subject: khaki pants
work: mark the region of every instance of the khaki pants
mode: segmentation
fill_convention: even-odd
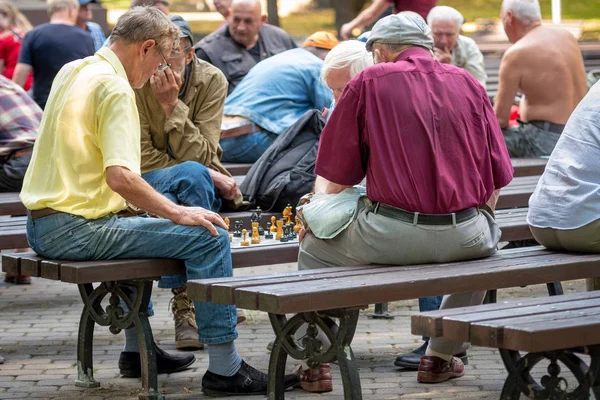
[[[459,261],[487,257],[495,252],[500,236],[500,230],[491,215],[481,209],[478,216],[468,221],[454,225],[418,225],[401,221],[374,213],[370,202],[366,201],[360,208],[356,220],[345,230],[333,239],[321,240],[310,234],[305,237],[300,247],[299,260],[299,269],[312,269],[336,266],[373,264],[392,265],[407,265]],[[444,297],[441,309],[447,309],[482,304],[486,291],[481,292],[452,294]],[[430,340],[430,347],[435,351],[447,355],[461,353],[468,345],[439,338]]]
[[[534,237],[538,242],[549,249],[593,253],[600,253],[600,218],[580,228],[568,230],[562,230],[550,228],[542,228],[530,227]]]

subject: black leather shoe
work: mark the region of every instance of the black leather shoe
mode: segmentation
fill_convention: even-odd
[[[170,354],[161,349],[154,342],[153,346],[156,353],[157,367],[157,371],[159,374],[164,373],[172,373],[184,370],[193,364],[196,360],[194,354],[186,353]],[[118,364],[121,376],[128,378],[136,378],[141,377],[141,369],[140,354],[136,352],[121,352]]]
[[[209,371],[206,372],[202,379],[202,392],[206,395],[219,397],[237,395],[266,395],[268,378],[266,374],[259,371],[242,361],[241,369],[235,375],[228,377],[215,374]],[[289,374],[284,376],[285,389],[291,388],[299,384],[298,377],[294,374]]]
[[[420,347],[413,351],[409,353],[399,355],[396,359],[394,363],[395,366],[413,370],[418,370],[421,361],[421,357],[426,354],[425,353],[428,346],[428,342],[424,342]],[[455,357],[460,358],[464,365],[468,365],[468,357],[466,352],[461,352],[463,353],[456,354]]]

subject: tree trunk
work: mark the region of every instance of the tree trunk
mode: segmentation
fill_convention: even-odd
[[[360,13],[364,6],[367,0],[333,0],[335,12],[336,22],[336,27],[339,32],[342,25],[350,21],[356,17]]]
[[[267,9],[268,17],[267,22],[272,25],[279,26],[280,26],[280,24],[278,12],[278,5],[277,0],[267,0]]]

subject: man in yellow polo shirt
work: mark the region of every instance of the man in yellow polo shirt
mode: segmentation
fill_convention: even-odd
[[[119,19],[111,37],[111,44],[91,57],[66,64],[55,78],[21,193],[21,199],[29,211],[27,233],[29,244],[40,255],[54,259],[77,260],[124,258],[169,258],[185,260],[187,279],[200,279],[232,276],[229,239],[224,222],[218,214],[202,208],[177,205],[155,191],[140,177],[140,126],[133,88],[141,88],[155,72],[169,68],[167,59],[179,44],[179,30],[156,8],[134,7]],[[267,376],[243,362],[233,342],[237,338],[235,307],[208,303],[195,302],[199,341],[208,345],[209,367],[202,380],[203,392],[214,395],[267,393]],[[118,363],[123,376],[140,376],[140,358],[136,332],[129,329],[125,331],[126,343]],[[194,355],[172,356],[155,346],[158,373],[177,372],[194,363]],[[126,208],[126,202],[162,218],[122,217],[116,214]],[[297,383],[296,375],[287,376],[288,387]]]

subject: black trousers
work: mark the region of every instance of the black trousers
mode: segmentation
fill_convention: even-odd
[[[16,157],[11,157],[6,160],[0,160],[0,192],[20,192],[23,184],[24,177],[31,158],[31,153]]]

